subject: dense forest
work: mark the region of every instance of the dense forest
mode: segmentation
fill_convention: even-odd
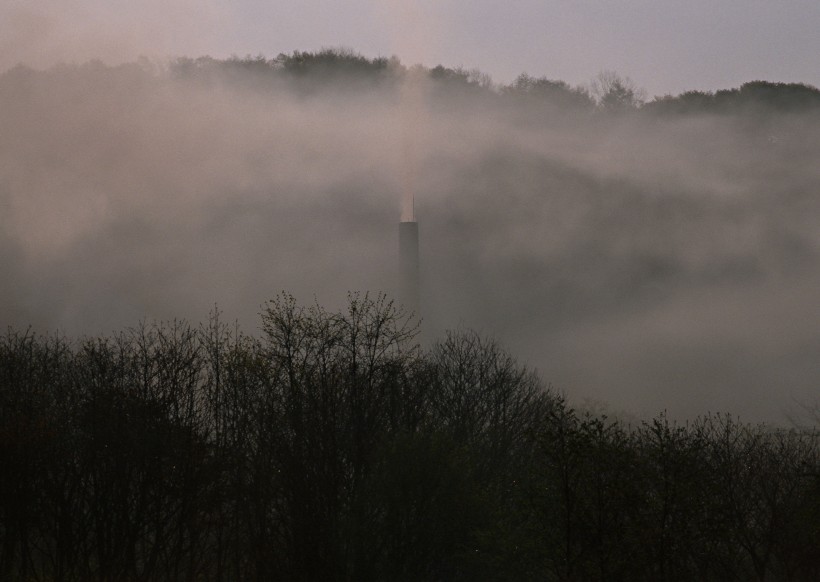
[[[9,331],[0,343],[0,575],[5,580],[816,580],[820,574],[820,441],[816,430],[785,430],[741,423],[727,414],[677,424],[662,416],[635,425],[576,410],[494,341],[468,331],[450,333],[424,350],[416,343],[417,322],[383,297],[351,295],[346,310],[330,312],[283,295],[265,305],[258,339],[222,322],[218,311],[200,328],[178,321],[130,328],[113,336],[79,340]]]
[[[563,81],[521,74],[510,84],[494,83],[490,76],[477,69],[437,66],[430,69],[418,64],[407,68],[397,57],[370,59],[347,49],[325,49],[315,52],[295,52],[268,59],[262,56],[224,59],[179,57],[164,64],[148,61],[109,67],[98,61],[77,65],[58,65],[46,71],[36,71],[21,64],[0,75],[0,88],[9,91],[17,80],[28,78],[30,82],[43,82],[74,74],[122,76],[136,82],[142,76],[273,89],[291,88],[306,94],[323,90],[344,88],[363,91],[377,87],[397,86],[408,77],[425,78],[435,85],[440,97],[449,92],[451,98],[468,96],[520,104],[522,99],[533,105],[538,104],[587,113],[594,111],[612,114],[641,110],[644,115],[680,115],[704,113],[733,115],[817,111],[820,107],[820,89],[801,83],[750,81],[737,88],[708,91],[687,91],[679,95],[656,96],[648,101],[645,91],[629,78],[612,71],[603,71],[586,86],[573,87]]]
[[[515,100],[528,99],[562,108],[590,112],[595,110],[610,113],[620,113],[641,109],[646,113],[677,115],[690,113],[743,114],[751,111],[794,112],[820,110],[820,89],[800,83],[747,82],[738,88],[719,90],[715,92],[687,91],[677,96],[665,95],[647,101],[644,91],[629,78],[610,71],[601,72],[588,86],[572,87],[563,81],[521,74],[510,84],[495,84],[489,75],[476,69],[453,68],[440,65],[429,69],[419,65],[407,68],[396,57],[371,59],[349,50],[325,49],[317,52],[296,52],[267,59],[262,56],[219,60],[208,57],[176,59],[169,64],[168,72],[175,77],[214,81],[218,79],[244,83],[292,82],[302,91],[313,91],[335,84],[395,84],[408,74],[424,76],[440,86],[440,91],[465,92],[486,98]]]

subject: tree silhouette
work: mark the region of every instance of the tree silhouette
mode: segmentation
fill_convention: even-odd
[[[351,295],[347,307],[335,313],[282,295],[265,305],[258,339],[223,323],[218,312],[197,329],[182,321],[141,325],[110,337],[77,340],[10,331],[0,339],[0,572],[7,580],[194,580],[275,579],[293,580],[636,579],[749,579],[814,580],[820,572],[820,452],[817,431],[743,425],[726,414],[677,425],[662,415],[637,427],[575,410],[492,340],[469,331],[449,333],[425,351],[415,342],[416,321],[382,296]]]

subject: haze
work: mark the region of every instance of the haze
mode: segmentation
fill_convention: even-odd
[[[763,3],[751,3],[730,26],[729,2],[712,15],[731,32],[723,42],[699,29],[706,16],[690,3],[675,35],[665,35],[657,3],[628,2],[612,33],[611,6],[553,3],[564,25],[538,34],[529,23],[552,22],[542,8],[523,2],[502,19],[494,9],[443,3],[406,11],[397,4],[354,4],[342,15],[320,2],[279,11],[252,5],[143,3],[122,14],[104,4],[13,3],[0,10],[3,76],[0,83],[0,244],[0,324],[73,334],[108,334],[145,318],[203,320],[214,305],[254,332],[261,303],[283,289],[336,308],[349,290],[395,293],[397,225],[403,193],[413,190],[421,229],[425,336],[459,325],[493,335],[574,401],[595,400],[615,409],[648,416],[665,409],[679,418],[725,409],[747,420],[780,420],[798,402],[815,402],[820,381],[820,204],[817,193],[818,118],[816,112],[777,115],[756,121],[703,115],[591,118],[524,103],[519,106],[439,87],[411,64],[478,66],[508,81],[524,70],[579,85],[604,68],[628,73],[653,94],[701,88],[727,88],[758,78],[818,83],[807,57],[818,52],[804,33],[818,20],[815,5],[792,3],[771,17]],[[324,44],[350,44],[370,55],[399,53],[401,83],[303,88],[241,76],[186,79],[167,71],[167,60],[136,60],[140,55],[262,53],[316,48]],[[759,24],[772,36],[766,56],[753,52],[748,32]],[[710,47],[727,59],[702,58]],[[11,67],[20,61],[47,72]],[[122,67],[85,62],[95,57]]]

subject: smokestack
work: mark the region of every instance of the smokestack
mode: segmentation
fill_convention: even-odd
[[[414,312],[416,316],[420,316],[419,303],[419,246],[418,223],[414,220],[411,221],[401,221],[399,225],[399,249],[401,286],[400,291],[400,302],[408,309]]]

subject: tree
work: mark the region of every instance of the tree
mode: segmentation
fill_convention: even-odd
[[[318,306],[300,307],[288,294],[268,303],[262,314],[269,391],[261,408],[259,450],[272,466],[258,465],[279,484],[274,510],[288,562],[287,569],[298,579],[335,579],[351,571],[355,579],[369,579],[375,545],[367,543],[375,515],[364,494],[383,442],[405,427],[402,421],[415,418],[417,413],[406,408],[416,406],[419,400],[412,392],[417,387],[406,382],[405,374],[420,351],[414,340],[417,330],[413,318],[382,296],[374,298],[352,294],[345,312],[331,313]]]
[[[558,107],[585,110],[590,110],[594,107],[595,103],[588,91],[581,87],[571,88],[567,83],[542,77],[536,78],[522,72],[510,85],[502,88],[502,93],[510,96],[521,97],[537,102],[548,103]]]
[[[217,312],[198,330],[183,322],[144,324],[111,337],[78,339],[10,332],[0,339],[0,571],[3,580],[322,580],[759,579],[816,580],[820,574],[820,440],[815,429],[784,430],[741,424],[726,414],[677,425],[663,415],[633,428],[589,412],[577,413],[496,342],[471,331],[450,332],[425,352],[416,344],[417,321],[382,296],[350,295],[346,308],[331,312],[317,305],[302,306],[285,294],[265,305],[261,338],[250,337],[221,323]]]
[[[591,93],[597,99],[598,105],[602,110],[609,112],[624,112],[637,109],[642,105],[646,97],[645,90],[640,88],[628,77],[623,77],[613,71],[606,70],[599,73],[591,82]]]

